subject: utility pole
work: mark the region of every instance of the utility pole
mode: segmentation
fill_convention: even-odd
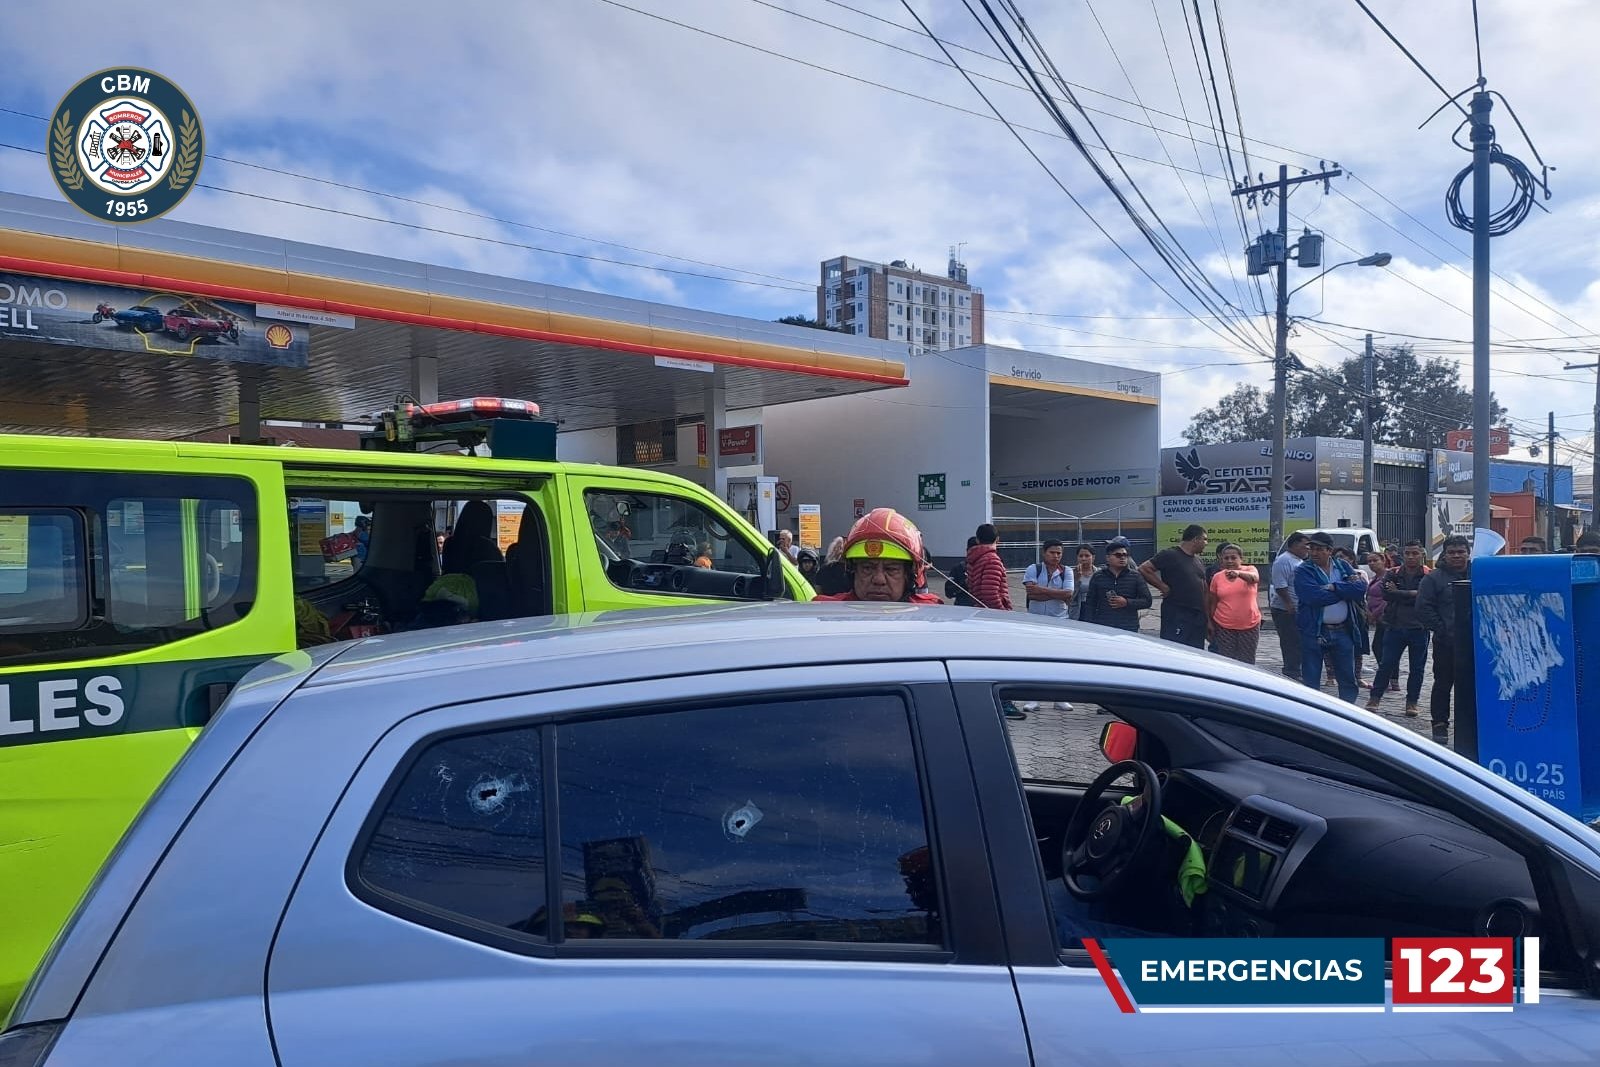
[[[1548,551],[1553,552],[1557,550],[1556,535],[1555,502],[1555,467],[1556,463],[1555,448],[1556,437],[1554,412],[1550,411],[1548,426],[1546,485],[1546,545]]]
[[[1492,529],[1489,469],[1491,450],[1490,316],[1491,240],[1490,160],[1495,134],[1489,118],[1493,102],[1481,79],[1471,101],[1470,123],[1473,158],[1473,238],[1474,260],[1473,285],[1473,382],[1474,404],[1473,450],[1478,473],[1474,476],[1473,523],[1475,528]]]
[[[1591,482],[1591,507],[1596,498],[1600,498],[1600,363],[1589,364],[1567,364],[1565,369],[1572,370],[1596,369],[1596,390],[1593,414],[1594,421],[1593,426],[1594,437],[1591,443],[1592,459]],[[1596,512],[1591,511],[1588,523],[1594,525],[1596,517]]]
[[[1362,526],[1375,530],[1374,520],[1373,481],[1374,475],[1372,409],[1372,401],[1375,384],[1373,338],[1369,332],[1365,337],[1363,364],[1363,484]]]
[[[1281,550],[1285,512],[1287,388],[1288,353],[1287,349],[1289,289],[1287,285],[1288,238],[1288,195],[1291,187],[1310,181],[1326,182],[1343,173],[1339,167],[1289,178],[1287,165],[1280,165],[1278,179],[1273,182],[1258,181],[1255,185],[1238,185],[1231,194],[1235,196],[1254,196],[1261,193],[1276,195],[1279,209],[1277,270],[1276,277],[1277,285],[1272,422],[1273,427],[1268,544],[1269,558]]]

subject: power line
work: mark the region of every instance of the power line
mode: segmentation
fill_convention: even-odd
[[[1471,278],[1470,273],[1448,259],[1422,244],[1336,186],[1335,192],[1358,209],[1412,245],[1464,277]],[[1350,174],[1352,178],[1417,225],[1462,255],[1470,255],[1467,251],[1456,246],[1421,220],[1412,215],[1356,174]],[[1588,330],[1587,326],[1517,284],[1511,279],[1496,271],[1491,274],[1508,287],[1583,330]],[[1554,329],[1562,329],[1558,325],[1512,300],[1503,293],[1495,293],[1497,297],[1515,309]]]
[[[1447,101],[1457,107],[1463,115],[1469,117],[1467,111],[1459,102],[1427,69],[1399,40],[1372,11],[1363,0],[1355,0],[1355,2],[1369,18],[1429,80],[1445,97]]]
[[[1143,110],[1144,104],[1128,70],[1110,37],[1093,4],[1093,0],[1083,0],[1133,96]],[[1204,214],[1161,136],[1158,131],[1157,140],[1163,154],[1177,175],[1179,183],[1204,228],[1205,224]],[[1235,290],[1242,302],[1249,301],[1244,289],[1240,284],[1233,262],[1233,258],[1223,246],[1219,223],[1216,235],[1217,249],[1227,268]],[[1212,211],[1215,216],[1215,201],[1212,197]],[[1146,108],[1147,119],[1150,114]]]
[[[1211,96],[1205,92],[1206,75],[1202,69],[1199,49],[1194,26],[1189,19],[1189,7],[1180,1],[1177,6],[1183,17],[1200,90],[1219,163],[1225,167],[1230,175],[1235,173],[1224,137],[1219,137],[1222,118],[1213,108]],[[1239,225],[1244,246],[1248,246],[1251,241],[1251,232],[1245,205],[1236,197],[1230,195],[1229,200]],[[1264,321],[1270,317],[1267,308],[1267,298],[1260,276],[1254,278],[1258,304]],[[1257,227],[1261,226],[1260,211],[1256,209]]]
[[[1023,38],[1078,112],[1167,237],[1172,243],[1171,248],[1129,201],[1111,177],[1089,153],[1086,145],[1051,96],[1044,89],[1041,77],[1032,67],[987,0],[979,0],[994,28],[980,18],[967,0],[962,0],[964,5],[997,47],[1004,53],[1008,47],[1013,67],[1037,88],[1036,96],[1059,127],[1067,135],[1096,176],[1117,201],[1142,235],[1187,291],[1205,307],[1231,335],[1248,349],[1257,351],[1254,340],[1240,333],[1235,321],[1196,285],[1196,280],[1220,299],[1224,307],[1240,312],[1210,281],[1166,225],[1091,119],[1085,114],[1049,56],[1022,16],[1014,0],[1002,0]],[[1005,40],[1005,47],[993,36],[996,29]],[[901,0],[909,11],[909,0]]]
[[[1187,308],[1118,242],[1043,161],[1007,118],[1003,116],[975,82],[956,61],[941,42],[940,48],[962,74],[972,88],[1029,154],[1087,219],[1144,277],[1177,306]],[[1200,316],[1195,316],[1196,320],[1213,332],[1228,339],[1217,327]],[[911,16],[922,26],[924,33],[928,32],[926,25],[908,3],[902,0]],[[1226,329],[1230,324],[1224,319],[1221,325]],[[1247,342],[1245,348],[1252,348]],[[1233,337],[1235,343],[1240,339]]]
[[[1189,122],[1187,106],[1184,99],[1184,94],[1156,0],[1150,0],[1152,12],[1173,82],[1176,97],[1185,122]],[[1209,185],[1201,185],[1210,206],[1212,220],[1218,240],[1219,249],[1223,247],[1223,230],[1215,198]],[[1265,299],[1259,278],[1253,278],[1258,310],[1266,315]],[[1197,168],[1203,167],[1199,149],[1200,141],[1196,138],[1189,138]],[[1234,210],[1235,221],[1239,223],[1242,236],[1248,242],[1248,231],[1244,225],[1242,213]],[[1230,276],[1236,278],[1232,257],[1224,250],[1223,254],[1228,263]],[[1230,208],[1237,206],[1231,203]]]
[[[918,29],[860,9],[838,0],[821,0],[823,2],[873,21],[907,32],[921,34]],[[953,50],[973,55],[998,63],[1006,63],[1005,58],[929,34],[930,39]],[[1067,82],[1072,89],[1131,107],[1139,106],[1134,102],[1099,89],[1073,82]],[[1255,144],[1309,160],[1318,158],[1313,154],[1256,138],[1250,139]],[[1156,108],[1149,108],[1150,113],[1184,122],[1190,128],[1196,128],[1214,132],[1213,128],[1189,119],[1186,115],[1179,115]],[[1099,113],[1138,125],[1143,124],[1108,111],[1099,111]],[[1182,137],[1187,136],[1174,131],[1159,131]],[[836,27],[847,33],[854,32],[841,27]],[[893,49],[899,47],[880,41]]]

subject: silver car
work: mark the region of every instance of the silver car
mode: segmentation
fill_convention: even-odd
[[[379,638],[280,657],[245,681],[133,825],[24,994],[0,1043],[0,1067],[53,1064],[406,1065],[617,1064],[1247,1064],[1594,1063],[1600,1044],[1600,856],[1593,831],[1449,752],[1324,695],[1207,654],[1093,627],[965,609],[843,604],[713,608],[498,623]],[[1488,936],[1541,937],[1543,998],[1500,1013],[1124,1014],[1087,949],[1107,938]]]

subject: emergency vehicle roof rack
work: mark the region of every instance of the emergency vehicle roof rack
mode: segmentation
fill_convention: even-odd
[[[479,397],[419,406],[405,397],[373,418],[382,424],[382,430],[361,436],[362,450],[420,452],[429,444],[452,443],[474,456],[482,444],[494,458],[555,461],[556,422],[540,418],[540,409],[534,402],[500,398]]]

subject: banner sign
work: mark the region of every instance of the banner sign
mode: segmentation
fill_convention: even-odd
[[[1305,1012],[1508,1011],[1540,1001],[1538,938],[1481,937],[1395,938],[1387,947],[1383,938],[1268,938],[1135,938],[1085,939],[1084,944],[1120,1012]],[[1393,983],[1386,983],[1385,958],[1393,958]]]
[[[1155,496],[1158,490],[1159,475],[1154,468],[1103,470],[1075,470],[1064,468],[1056,472],[1032,474],[996,476],[991,483],[994,490],[1014,497],[1042,500],[1089,499]]]
[[[722,467],[762,464],[762,427],[758,424],[719,429],[717,440],[717,466]]]
[[[1157,498],[1156,548],[1162,548],[1177,544],[1185,527],[1193,523],[1205,526],[1212,548],[1226,541],[1239,544],[1247,563],[1271,564],[1276,546],[1269,546],[1270,494],[1264,492],[1213,496],[1165,496]],[[1316,494],[1309,491],[1285,493],[1284,534],[1316,527]]]
[[[1445,446],[1447,450],[1473,452],[1473,430],[1469,429],[1450,430],[1446,434]],[[1510,450],[1510,430],[1505,427],[1493,427],[1489,433],[1489,451],[1491,456],[1506,455]]]
[[[309,333],[305,327],[257,317],[253,304],[59,279],[0,273],[0,341],[28,341],[72,347],[304,368],[308,363]]]
[[[799,504],[798,508],[799,516],[799,544],[803,547],[822,549],[822,529],[820,504]]]
[[[1273,449],[1270,441],[1247,441],[1162,449],[1159,492],[1169,495],[1190,494],[1229,494],[1270,491]],[[1285,451],[1285,489],[1290,491],[1320,489],[1359,491],[1364,487],[1362,441],[1322,437],[1289,438]],[[1406,466],[1422,466],[1427,456],[1422,450],[1375,445],[1373,462]]]

